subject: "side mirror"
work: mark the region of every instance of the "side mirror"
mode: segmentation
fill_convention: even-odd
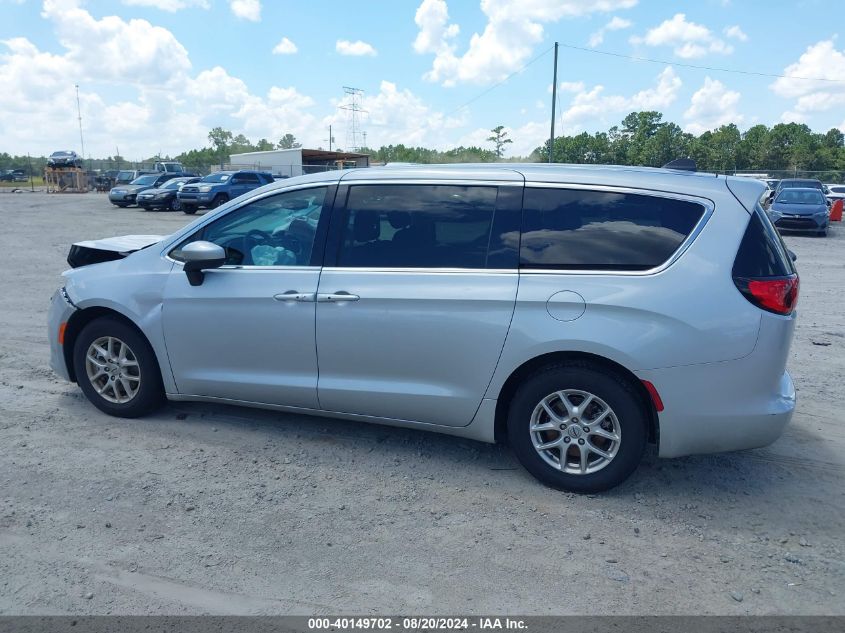
[[[788,254],[790,258],[793,262],[797,261],[798,257],[796,253],[793,251],[789,249],[787,249]]]
[[[204,280],[204,271],[210,269],[218,268],[225,263],[226,255],[224,249],[220,246],[207,241],[196,241],[188,244],[181,249],[181,255],[184,260],[184,271],[188,278],[189,283],[193,286],[198,286],[202,284]]]

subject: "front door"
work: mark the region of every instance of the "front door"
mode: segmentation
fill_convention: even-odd
[[[175,266],[166,283],[163,308],[163,327],[170,362],[180,394],[206,396],[235,400],[310,408],[317,408],[317,365],[315,335],[315,297],[320,271],[325,219],[323,204],[330,210],[331,202],[328,187],[313,187],[267,196],[235,209],[199,230],[179,246],[196,240],[206,240],[223,246],[228,256],[224,267],[206,272],[203,285],[191,286],[180,265]],[[170,255],[179,261],[179,247]]]
[[[317,298],[317,339],[320,374],[317,392],[322,410],[453,426],[469,425],[481,403],[505,341],[514,308],[518,282],[516,248],[518,241],[521,186],[472,186],[417,184],[364,184],[341,188],[346,208],[335,214],[329,244],[336,243],[336,260],[322,270]]]

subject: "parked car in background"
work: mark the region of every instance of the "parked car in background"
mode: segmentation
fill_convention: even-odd
[[[825,192],[825,196],[832,202],[841,199],[845,199],[845,185],[839,184],[824,184]]]
[[[202,178],[199,182],[184,186],[178,191],[177,196],[184,213],[193,214],[200,208],[215,208],[252,190],[275,181],[271,173],[248,170],[237,171],[218,171]]]
[[[140,176],[127,185],[117,185],[109,191],[109,199],[115,206],[122,207],[126,207],[136,203],[136,199],[138,194],[146,190],[159,187],[169,180],[178,177],[178,174],[172,173],[153,173]]]
[[[142,175],[156,173],[148,170],[129,169],[131,170],[121,170],[117,171],[114,181],[114,185],[125,185],[130,183]]]
[[[818,179],[802,179],[795,178],[791,179],[782,179],[779,183],[770,199],[773,202],[780,194],[784,189],[797,188],[812,188],[817,189],[824,195],[824,186]],[[825,198],[826,203],[829,205],[829,201]]]
[[[12,170],[5,170],[0,173],[0,182],[14,182],[15,178]]]
[[[187,173],[181,163],[177,161],[157,161],[154,166],[154,170],[158,172],[163,172],[174,173],[178,175],[182,175]]]
[[[177,198],[177,194],[179,190],[183,185],[200,181],[200,177],[176,177],[167,181],[159,187],[145,190],[137,195],[137,205],[145,210],[158,210],[177,211],[181,210],[181,204]]]
[[[830,209],[822,191],[816,188],[796,188],[788,187],[780,190],[767,212],[775,227],[782,230],[806,232],[811,232],[820,236],[826,236],[829,225]]]
[[[77,155],[75,151],[69,150],[53,152],[48,158],[47,163],[48,166],[53,168],[70,167],[82,167],[82,159]]]
[[[647,442],[656,443],[663,458],[766,446],[780,436],[795,408],[795,391],[786,364],[795,325],[798,277],[783,241],[758,203],[764,185],[751,179],[629,167],[510,164],[350,169],[295,177],[249,193],[168,236],[129,236],[78,243],[71,248],[64,286],[52,298],[48,327],[52,367],[63,378],[77,382],[87,398],[103,412],[122,417],[143,416],[170,400],[220,402],[411,427],[490,442],[505,438],[527,470],[551,487],[594,493],[621,483],[637,467]]]

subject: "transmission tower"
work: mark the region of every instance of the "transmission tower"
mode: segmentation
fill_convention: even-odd
[[[357,152],[361,147],[361,137],[366,134],[361,130],[361,115],[368,112],[362,108],[362,103],[364,91],[362,89],[344,86],[345,100],[339,108],[347,111],[346,151]]]

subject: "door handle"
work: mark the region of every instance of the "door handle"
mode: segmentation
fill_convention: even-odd
[[[277,294],[273,297],[276,301],[290,302],[315,302],[315,293],[300,293],[294,290],[290,290],[283,293]]]
[[[317,302],[334,302],[357,301],[361,298],[357,295],[352,294],[345,291],[339,291],[335,293],[323,294],[324,293],[317,294]]]

